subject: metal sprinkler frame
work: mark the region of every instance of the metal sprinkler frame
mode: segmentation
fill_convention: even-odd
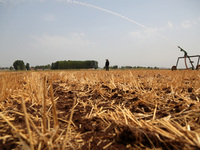
[[[175,66],[172,66],[171,70],[174,71],[172,70],[177,70],[177,66],[178,66],[179,59],[182,59],[183,58],[185,62],[185,66],[187,70],[189,69],[187,63],[186,59],[188,58],[189,61],[192,67],[192,70],[196,69],[196,70],[200,69],[200,64],[199,66],[200,59],[200,55],[195,55],[191,56],[187,55],[187,52],[179,46],[177,47],[181,49],[179,50],[184,52],[184,57],[178,57],[177,62]],[[196,68],[195,68],[193,64],[195,62],[190,59],[191,58],[195,58],[193,57],[198,57]]]

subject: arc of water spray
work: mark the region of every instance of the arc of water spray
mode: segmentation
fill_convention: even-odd
[[[117,13],[103,8],[90,4],[77,1],[73,0],[68,0],[65,2],[72,3],[82,5],[88,7],[94,8],[99,10],[102,11],[106,12],[119,17],[135,24],[147,30],[148,30],[152,31],[153,30],[149,28],[140,23],[137,22],[125,16],[121,15]],[[172,41],[167,38],[159,33],[155,31],[153,31],[154,33],[163,39],[168,41],[169,42],[173,45],[177,46],[177,44],[176,44]]]

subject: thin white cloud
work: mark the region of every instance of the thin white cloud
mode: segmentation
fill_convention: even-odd
[[[158,35],[160,31],[166,30],[163,28],[152,28],[154,29],[144,30],[140,30],[134,31],[129,33],[131,37],[136,38],[141,38],[139,39],[144,38],[142,39],[147,38],[152,38]]]
[[[36,1],[40,2],[44,2],[47,0],[0,0],[0,4],[6,5],[11,4],[16,5],[14,4],[19,4],[25,2],[29,2]]]
[[[181,21],[181,26],[185,29],[191,28],[191,27],[195,25],[199,22],[200,22],[200,17],[196,18],[198,19],[192,21],[190,20],[186,20],[182,22]]]
[[[167,22],[168,27],[172,29],[173,27],[174,29],[174,24],[170,21]]]
[[[28,1],[28,0],[0,0],[0,3],[5,4],[3,5],[10,4],[17,4]],[[32,0],[29,0],[30,1]]]
[[[185,29],[190,28],[193,24],[194,23],[188,20],[185,21],[181,22],[181,26]]]
[[[34,47],[37,47],[52,50],[72,50],[83,49],[89,47],[94,46],[94,43],[85,38],[85,34],[83,33],[74,33],[67,36],[55,36],[44,34],[40,36],[32,36],[34,39],[34,43],[32,43],[33,48]]]
[[[137,30],[137,31],[130,32],[130,36],[134,38],[146,38],[148,34],[146,31]]]
[[[198,17],[197,20],[197,22],[200,22],[200,17]]]
[[[51,14],[48,14],[44,16],[44,20],[47,21],[51,21],[49,22],[54,21],[57,19],[55,19],[55,15]]]

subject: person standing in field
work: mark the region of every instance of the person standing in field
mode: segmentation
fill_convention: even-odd
[[[110,60],[106,59],[105,68],[106,66],[106,71],[109,71],[109,61]]]

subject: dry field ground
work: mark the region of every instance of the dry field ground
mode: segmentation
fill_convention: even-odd
[[[167,150],[176,149],[180,150],[185,149],[200,149],[200,71],[180,71],[160,70],[117,70],[115,71],[52,71],[44,72],[0,72],[0,149],[50,150],[81,149],[108,149],[112,150],[117,149],[148,149]]]

